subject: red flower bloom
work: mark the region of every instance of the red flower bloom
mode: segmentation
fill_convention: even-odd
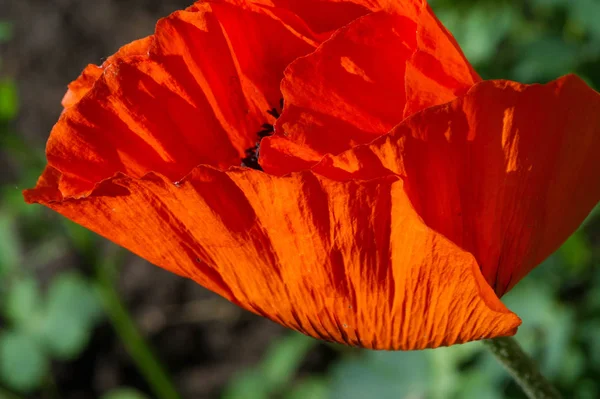
[[[161,267],[191,279],[247,309],[317,338],[377,349],[418,349],[514,334],[521,320],[497,299],[556,249],[577,227],[600,198],[600,96],[572,75],[546,85],[526,85],[505,81],[481,81],[453,39],[424,1],[348,0],[217,0],[201,2],[159,21],[154,35],[125,46],[100,67],[90,65],[70,87],[62,103],[66,108],[51,133],[47,148],[48,165],[35,188],[25,192],[26,201],[41,203]],[[238,165],[256,165],[257,156],[263,171]],[[286,106],[279,118],[280,97]],[[255,148],[259,133],[266,138]]]

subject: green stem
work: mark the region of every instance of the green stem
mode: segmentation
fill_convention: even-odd
[[[556,389],[539,371],[537,367],[530,357],[525,353],[515,339],[508,337],[501,337],[490,340],[482,341],[507,370],[530,399],[560,399],[561,395]]]
[[[109,256],[106,262],[98,262],[96,270],[98,285],[106,313],[112,322],[114,328],[134,362],[138,370],[143,376],[157,399],[181,399],[168,375],[137,328],[135,323],[122,302],[114,286],[115,264],[115,256]]]

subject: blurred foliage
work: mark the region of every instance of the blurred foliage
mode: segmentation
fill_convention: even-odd
[[[509,79],[527,83],[545,82],[569,73],[576,73],[599,88],[600,82],[600,25],[598,21],[600,17],[600,0],[520,0],[516,1],[500,0],[496,1],[488,0],[430,0],[431,5],[438,16],[454,35],[468,58],[484,79]]]
[[[16,85],[12,80],[0,80],[0,120],[8,120],[12,119],[17,115],[18,109],[18,103]]]
[[[302,381],[297,387],[291,385],[297,370],[308,351],[316,345],[317,341],[297,333],[293,333],[273,343],[262,361],[258,366],[244,372],[233,379],[223,396],[224,399],[266,399],[276,396],[288,399],[302,398],[327,399],[323,394],[327,392],[324,382],[316,377]]]
[[[2,388],[25,394],[41,389],[52,389],[51,363],[76,358],[88,343],[92,331],[103,316],[102,303],[112,301],[119,317],[125,317],[113,292],[98,292],[94,280],[71,271],[61,272],[49,279],[40,279],[39,265],[61,261],[69,245],[74,246],[93,268],[98,259],[94,236],[80,227],[59,218],[42,224],[43,209],[23,204],[20,186],[5,182],[0,189],[0,398],[4,397]],[[304,359],[317,347],[317,341],[297,334],[291,334],[273,343],[260,364],[237,375],[223,393],[224,399],[351,399],[356,398],[521,399],[525,396],[498,364],[477,342],[446,348],[415,352],[381,352],[359,351],[333,346],[340,355],[326,371],[312,374],[301,371]],[[574,71],[596,88],[600,87],[600,0],[429,0],[438,16],[453,33],[478,72],[486,79],[504,78],[527,82],[544,82]],[[516,339],[533,355],[544,372],[569,398],[592,399],[600,397],[600,229],[600,213],[598,209],[562,247],[504,298],[506,304],[524,319]],[[15,81],[0,75],[0,149],[6,157],[18,160],[16,181],[33,183],[45,163],[43,154],[31,150],[13,130],[11,122],[20,111]],[[101,399],[145,399],[145,394],[123,387],[105,394]],[[12,24],[0,20],[0,42],[11,40]],[[120,334],[136,339],[137,335],[127,328]],[[134,350],[142,361],[148,355]]]
[[[41,259],[48,260],[54,256],[45,251],[48,246],[43,243],[35,250],[25,251],[22,236],[16,227],[19,215],[6,209],[0,206],[0,308],[3,322],[0,331],[0,384],[17,392],[27,393],[37,389],[48,376],[49,363],[53,360],[70,360],[77,356],[87,345],[92,330],[102,315],[99,299],[90,282],[79,274],[74,272],[62,272],[50,281],[44,289],[35,277],[35,265],[40,263]]]
[[[102,317],[100,302],[92,283],[80,274],[72,271],[60,272],[51,281],[40,282],[38,266],[59,260],[67,250],[67,243],[62,232],[58,232],[70,223],[62,221],[51,226],[39,222],[43,211],[38,207],[27,206],[24,202],[18,185],[4,183],[0,189],[0,386],[17,393],[30,393],[45,385],[51,385],[50,365],[52,361],[64,361],[76,358],[87,345],[93,329]],[[16,82],[8,78],[0,78],[0,149],[7,158],[19,159],[20,164],[18,169],[29,180],[40,171],[44,161],[43,153],[33,153],[12,128],[12,121],[17,115],[19,107]],[[12,25],[0,21],[0,42],[10,40],[12,33]],[[0,398],[12,396],[0,390]],[[18,176],[16,181],[21,180],[24,176]]]
[[[101,399],[147,399],[147,396],[136,390],[129,388],[120,388],[115,390],[111,391],[104,395],[103,395]]]
[[[12,25],[10,22],[6,21],[0,21],[0,42],[4,42],[9,40],[12,36]]]

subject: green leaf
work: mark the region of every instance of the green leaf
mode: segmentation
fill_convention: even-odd
[[[222,398],[225,399],[269,399],[269,387],[264,382],[262,372],[256,369],[245,370],[243,373],[236,375],[226,388]]]
[[[459,43],[468,60],[474,64],[480,64],[488,61],[496,54],[498,45],[509,33],[519,15],[509,5],[500,3],[475,3],[463,8],[449,7],[440,12],[440,17]]]
[[[425,352],[429,357],[431,365],[431,376],[436,382],[436,384],[431,385],[429,394],[432,399],[444,399],[450,397],[456,392],[460,385],[460,381],[462,374],[458,369],[460,364],[471,359],[481,351],[481,347],[476,343],[467,343],[467,344],[438,348],[434,350],[429,350]]]
[[[0,336],[0,380],[9,388],[19,392],[26,393],[30,392],[38,388],[42,381],[48,370],[48,362],[42,349],[38,342],[30,336],[25,334],[21,334],[14,331],[4,331]]]
[[[307,378],[299,382],[288,394],[283,397],[286,399],[328,399],[330,396],[330,391],[328,387],[328,381],[322,378],[313,377]]]
[[[560,360],[560,381],[567,386],[576,386],[581,377],[586,373],[586,358],[581,349],[575,347],[571,347],[564,352],[562,357]]]
[[[587,238],[584,232],[578,231],[571,236],[560,248],[559,253],[563,261],[570,269],[573,273],[580,273],[588,267],[592,257],[592,251]]]
[[[111,391],[108,393],[103,395],[100,399],[147,399],[147,396],[136,390],[132,388],[122,387]]]
[[[14,280],[9,286],[4,301],[4,314],[17,328],[28,329],[35,325],[38,318],[41,307],[39,288],[36,280],[30,277],[12,279]]]
[[[337,364],[332,372],[331,399],[362,399],[366,398],[393,399],[411,396],[417,397],[424,396],[428,392],[431,381],[428,357],[424,351],[415,351],[411,352],[364,352],[360,359],[348,359]]]
[[[245,372],[234,378],[227,388],[223,398],[230,399],[267,399],[274,393],[281,391],[290,382],[301,362],[304,358],[306,354],[318,341],[298,333],[291,333],[291,334],[279,340],[272,344],[260,365],[256,368]]]
[[[570,16],[576,21],[577,25],[583,28],[592,35],[600,39],[600,25],[598,20],[600,13],[600,3],[596,0],[578,0],[569,2],[569,6]]]
[[[59,359],[70,359],[77,355],[84,347],[88,341],[91,331],[101,314],[101,306],[95,291],[89,282],[75,273],[64,273],[54,280],[48,292],[47,305],[43,326],[44,340],[50,352]]]
[[[314,339],[298,333],[291,333],[291,334],[276,342],[270,347],[261,365],[262,372],[264,377],[263,383],[267,385],[273,391],[280,389],[291,380],[292,377],[309,350],[319,342]]]
[[[67,317],[61,317],[53,316],[52,319],[45,324],[44,335],[46,345],[51,354],[55,357],[62,360],[69,360],[74,358],[82,351],[89,340],[90,334],[89,328],[82,323],[75,321],[75,319]]]
[[[491,399],[503,399],[504,396],[488,375],[477,370],[465,373],[462,373],[458,391],[457,392],[455,397],[463,399],[478,399],[482,398]]]
[[[11,80],[0,80],[0,120],[10,120],[15,118],[18,111],[18,100],[16,83]]]
[[[0,282],[4,281],[2,277],[10,271],[15,270],[20,264],[22,260],[21,244],[14,219],[9,213],[0,209]]]
[[[587,343],[589,347],[588,355],[592,366],[600,370],[600,340],[597,338],[600,337],[600,320],[587,320],[582,323],[580,330],[578,329],[579,334],[582,341]]]
[[[526,43],[520,46],[519,53],[520,53],[519,62],[514,69],[513,74],[515,79],[522,82],[542,82],[551,80],[559,76],[572,72],[576,67],[579,60],[579,48],[573,44],[565,42],[561,37],[545,36],[546,37]]]

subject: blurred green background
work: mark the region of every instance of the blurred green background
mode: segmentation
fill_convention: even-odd
[[[43,144],[53,121],[59,113],[60,92],[87,62],[101,62],[82,49],[95,48],[106,57],[119,45],[147,33],[156,18],[186,4],[181,2],[131,1],[128,14],[108,30],[95,35],[89,32],[100,29],[93,21],[113,18],[124,9],[113,10],[110,1],[97,1],[98,10],[82,11],[71,1],[60,1],[46,10],[39,0],[0,2],[0,32],[0,166],[3,170],[0,184],[0,398],[95,398],[112,399],[173,398],[279,399],[522,398],[526,397],[479,343],[417,352],[371,352],[320,343],[238,310],[200,287],[192,285],[147,264],[39,206],[25,206],[20,190],[33,186],[44,165]],[[430,0],[438,16],[454,34],[471,62],[485,79],[504,78],[526,82],[545,82],[570,72],[577,73],[596,89],[600,88],[600,0],[524,0],[512,1]],[[596,211],[558,252],[554,254],[504,298],[505,303],[524,320],[516,339],[534,356],[543,371],[568,398],[595,399],[600,395],[600,217]],[[71,55],[52,48],[23,15],[37,12],[49,31],[63,29],[65,38],[80,34]],[[21,69],[17,49],[47,56],[25,62],[29,75]],[[46,101],[52,111],[38,121],[36,104]],[[53,56],[35,47],[40,41],[57,53]],[[56,80],[55,88],[44,91],[42,82]],[[110,34],[113,42],[101,43],[99,38]],[[77,16],[86,11],[89,18],[82,23]],[[62,70],[51,76],[47,71]]]

